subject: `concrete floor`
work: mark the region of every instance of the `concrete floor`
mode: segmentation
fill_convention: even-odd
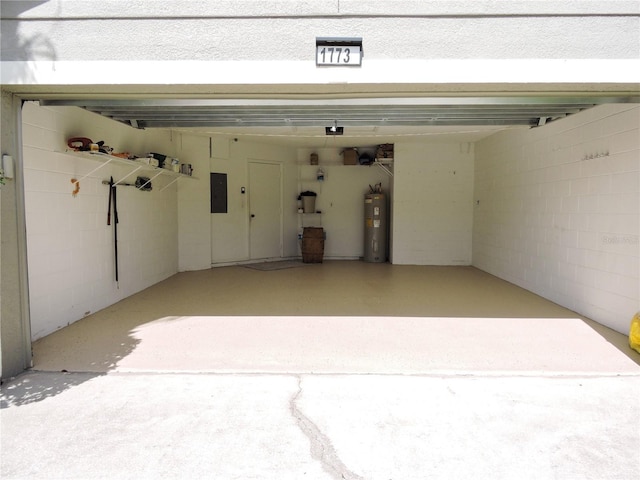
[[[640,356],[628,347],[626,337],[541,298],[473,268],[401,266],[346,261],[307,265],[275,271],[259,271],[240,266],[182,273],[34,343],[34,369],[2,385],[1,478],[71,478],[364,479],[485,478],[628,479],[640,477]]]

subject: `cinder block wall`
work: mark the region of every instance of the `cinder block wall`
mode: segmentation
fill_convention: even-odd
[[[136,130],[79,109],[39,107],[32,103],[26,103],[23,112],[24,171],[32,339],[37,339],[154,284],[176,273],[178,267],[177,196],[175,183],[161,192],[162,187],[170,181],[167,177],[154,179],[152,192],[144,192],[131,187],[118,187],[118,227],[119,285],[115,281],[113,226],[107,226],[108,194],[109,188],[101,182],[112,176],[118,181],[133,171],[133,167],[110,165],[91,173],[101,163],[65,153],[67,138],[74,136],[86,136],[95,141],[103,140],[118,151],[128,151],[141,155],[152,150],[174,155],[169,135]],[[72,178],[80,178],[88,174],[81,182],[77,196],[72,196]],[[125,182],[134,182],[137,175],[152,175],[138,172],[126,178]]]
[[[534,292],[623,333],[627,333],[632,316],[640,309],[639,278],[640,250],[639,222],[640,216],[640,105],[608,105],[594,108],[539,128],[517,132],[505,131],[476,143],[473,238],[473,265]]]

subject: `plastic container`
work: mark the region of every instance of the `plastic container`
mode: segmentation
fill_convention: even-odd
[[[317,193],[309,191],[305,191],[300,194],[300,197],[302,201],[303,207],[303,213],[315,213],[316,209],[315,206]]]

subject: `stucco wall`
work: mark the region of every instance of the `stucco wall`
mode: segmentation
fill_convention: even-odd
[[[638,19],[627,15],[640,12],[637,2],[582,2],[532,1],[478,2],[354,1],[304,2],[279,0],[270,2],[222,1],[209,4],[186,1],[137,2],[123,10],[121,2],[51,1],[29,6],[3,6],[2,30],[16,35],[3,35],[2,54],[3,60],[193,60],[312,60],[315,36],[359,36],[365,38],[366,59],[466,58],[637,58],[640,46],[629,43],[629,38],[637,37]],[[11,17],[29,20],[16,26]]]
[[[637,33],[640,29],[640,5],[633,1],[445,1],[441,2],[353,0],[336,0],[328,2],[280,0],[264,2],[244,1],[230,2],[155,1],[137,2],[123,9],[121,2],[52,1],[44,2],[2,2],[2,80],[16,90],[30,91],[29,85],[76,86],[87,92],[118,92],[110,86],[125,85],[139,93],[151,91],[136,85],[156,85],[155,91],[178,93],[187,91],[210,95],[227,92],[248,93],[374,93],[378,91],[409,94],[430,91],[502,91],[506,83],[510,91],[552,90],[565,91],[558,84],[593,92],[601,88],[627,90],[630,84],[639,81],[634,71],[640,54]],[[363,66],[356,68],[329,69],[315,67],[315,38],[324,36],[363,37]],[[269,89],[251,92],[241,85],[271,85]],[[201,88],[197,85],[218,85],[217,89]],[[90,69],[84,62],[94,62]]]

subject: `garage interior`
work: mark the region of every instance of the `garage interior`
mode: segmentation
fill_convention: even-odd
[[[637,309],[638,248],[638,134],[640,111],[637,103],[605,103],[535,127],[430,127],[411,138],[396,135],[335,139],[322,136],[321,145],[283,145],[243,131],[140,130],[73,106],[25,104],[21,114],[34,368],[3,384],[3,441],[3,473],[17,477],[45,475],[86,478],[88,469],[104,477],[149,478],[180,472],[180,476],[234,478],[340,478],[447,478],[466,469],[474,476],[512,478],[530,470],[532,477],[601,478],[615,472],[628,479],[636,476],[637,429],[628,428],[637,391],[638,357],[627,345],[628,313]],[[253,165],[277,165],[282,175],[282,244],[273,264],[299,259],[297,195],[311,184],[318,188],[318,206],[327,236],[325,262],[257,271],[250,238],[250,172]],[[104,163],[66,151],[67,138],[81,135],[138,153],[158,150],[193,165],[192,178],[158,175],[151,191],[118,186],[120,281],[114,281],[113,228],[107,225],[108,186],[101,183],[110,178],[131,182],[140,172],[125,163]],[[361,262],[362,195],[375,180],[391,195],[390,263]],[[394,144],[393,177],[377,165],[341,165],[340,150],[347,146],[369,146],[384,142]],[[230,195],[227,214],[210,213],[210,180],[200,172],[228,173]],[[319,166],[326,175],[321,186],[312,178]],[[307,164],[313,150],[319,154],[318,166]]]
[[[342,301],[324,291],[298,296],[299,283],[272,315],[331,316],[379,315],[373,306],[380,305],[387,317],[483,317],[472,313],[477,304],[460,315],[455,310],[465,296],[450,302],[451,312],[421,304],[434,270],[447,265],[488,281],[483,272],[539,295],[596,326],[614,344],[621,345],[637,300],[637,194],[638,108],[633,97],[533,97],[283,100],[76,100],[45,100],[24,103],[23,132],[31,322],[36,366],[48,364],[44,352],[101,349],[70,334],[72,346],[64,347],[49,335],[83,318],[85,326],[104,309],[119,309],[128,298],[169,280],[179,287],[168,297],[195,299],[172,278],[203,270],[218,278],[257,262],[300,259],[300,235],[304,226],[322,226],[326,235],[323,265],[252,275],[320,275],[335,262],[352,266],[357,287]],[[160,152],[193,166],[192,177],[139,172],[138,166],[93,159],[68,151],[67,139],[80,136],[104,142],[118,152]],[[363,265],[363,195],[377,183],[389,197],[389,265]],[[269,227],[253,227],[252,167],[275,167],[276,211],[271,212]],[[114,247],[112,226],[107,225],[108,179],[129,183],[140,173],[152,178],[152,191],[118,187],[118,282],[114,281]],[[262,284],[245,280],[227,298],[244,307],[230,315],[270,315]],[[379,144],[394,144],[394,158],[379,165],[343,165],[342,150],[351,146],[373,154]],[[228,212],[210,212],[210,171],[227,175]],[[546,317],[546,313],[520,312],[514,302],[495,299],[494,306],[510,305],[485,318]],[[316,189],[318,215],[298,214],[300,191]],[[404,266],[423,269],[421,278],[413,279],[422,289],[393,283]],[[224,315],[217,286],[196,315]],[[343,126],[344,136],[326,135],[325,128]],[[342,269],[332,282],[351,290],[340,278],[350,274]],[[365,287],[380,274],[388,285]],[[186,307],[158,317],[188,315]],[[318,166],[308,164],[312,152],[319,156]],[[414,299],[400,292],[415,291]],[[323,182],[315,177],[322,168]]]

